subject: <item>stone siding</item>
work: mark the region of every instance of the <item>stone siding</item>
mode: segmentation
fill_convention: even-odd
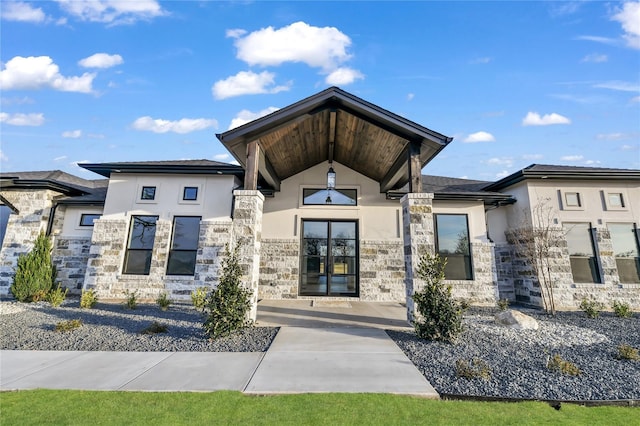
[[[387,241],[361,240],[360,245],[360,262],[359,266],[360,284],[360,300],[366,301],[405,302],[405,274],[403,254],[403,243],[399,241]]]
[[[0,252],[0,295],[5,295],[9,293],[9,288],[12,284],[18,257],[30,251],[33,247],[38,234],[45,231],[54,199],[61,194],[54,191],[46,190],[11,191],[7,190],[0,193],[3,197],[17,209],[18,213],[12,213],[9,217],[5,235]]]
[[[239,263],[243,273],[242,281],[248,290],[252,291],[251,300],[251,309],[249,313],[249,319],[255,320],[257,316],[258,288],[259,283],[260,265],[261,236],[262,232],[262,218],[264,197],[258,190],[235,190],[234,195],[233,231],[233,239],[236,244],[240,244],[239,259]]]
[[[467,301],[472,305],[481,306],[495,306],[498,298],[498,289],[496,283],[496,270],[494,260],[494,243],[472,242],[470,245],[472,258],[473,274],[473,280],[445,280],[444,283],[452,286],[452,293],[455,298]]]
[[[53,262],[57,269],[57,279],[61,286],[65,287],[69,290],[69,294],[80,294],[85,277],[91,245],[91,239],[87,237],[56,237],[52,254]]]
[[[261,241],[260,268],[260,279],[258,293],[259,299],[294,299],[298,297],[300,260],[300,241],[297,239],[266,239]]]
[[[556,310],[572,310],[579,309],[580,302],[584,299],[595,300],[604,304],[605,308],[610,308],[613,301],[621,301],[627,303],[635,310],[640,310],[640,284],[620,284],[609,232],[606,228],[601,227],[596,230],[597,242],[596,246],[602,271],[602,283],[574,283],[567,243],[562,231],[558,230],[558,234],[548,256],[551,282]],[[513,261],[512,266],[512,276],[516,301],[525,305],[544,308],[538,276],[530,262],[519,253],[517,244],[512,244]],[[507,233],[507,237],[510,242],[514,243],[518,230]]]
[[[403,248],[405,275],[405,298],[407,309],[407,318],[409,322],[413,322],[416,312],[412,297],[414,293],[421,290],[424,286],[424,281],[414,274],[419,264],[421,255],[427,252],[434,252],[435,248],[434,241],[434,227],[432,207],[433,193],[408,193],[401,200],[403,219]]]
[[[514,255],[512,246],[509,244],[495,244],[494,251],[494,261],[496,272],[496,278],[499,295],[499,299],[505,299],[511,302],[515,302],[516,299],[513,278],[513,263]]]

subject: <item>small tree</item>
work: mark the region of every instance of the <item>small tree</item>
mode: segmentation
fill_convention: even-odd
[[[204,324],[205,331],[214,339],[229,335],[233,332],[251,325],[251,321],[247,319],[251,304],[251,292],[243,287],[241,283],[242,272],[238,259],[239,243],[231,251],[228,244],[225,247],[224,258],[222,262],[222,272],[218,286],[207,298],[205,309],[206,318]]]
[[[542,300],[545,311],[554,316],[556,312],[553,288],[554,283],[552,279],[552,250],[559,246],[564,237],[563,230],[554,224],[555,210],[551,204],[551,200],[547,198],[534,205],[530,213],[525,211],[523,220],[519,230],[512,237],[519,255],[527,261],[531,266],[541,289]]]
[[[463,310],[458,302],[454,300],[451,294],[451,286],[446,286],[441,282],[444,278],[444,269],[446,265],[446,260],[441,259],[438,254],[427,253],[422,255],[416,273],[425,283],[425,287],[420,291],[415,293],[412,297],[417,306],[419,317],[414,323],[415,332],[419,337],[430,340],[454,341],[462,330],[462,316]]]
[[[57,274],[56,269],[52,262],[51,257],[52,245],[50,239],[42,232],[38,235],[33,248],[29,253],[20,255],[17,262],[17,268],[10,291],[15,298],[21,302],[33,302],[45,299],[45,298],[52,288],[56,288],[55,282]]]

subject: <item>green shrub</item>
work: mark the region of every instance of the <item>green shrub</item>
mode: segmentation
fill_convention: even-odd
[[[159,306],[162,311],[166,311],[172,303],[171,299],[169,299],[168,295],[166,292],[162,292],[158,297],[156,300],[156,302]]]
[[[82,291],[80,301],[80,308],[86,309],[90,309],[94,307],[98,302],[98,298],[96,294],[94,288],[86,291],[84,290]]]
[[[222,271],[219,284],[206,300],[205,310],[206,318],[203,326],[208,335],[213,339],[229,335],[238,330],[250,326],[251,322],[247,318],[251,305],[251,292],[243,287],[241,283],[242,272],[239,263],[238,255],[239,244],[231,251],[227,243],[222,264]]]
[[[630,318],[633,316],[633,312],[632,312],[628,303],[622,302],[614,301],[612,305],[613,310],[616,316],[622,318]]]
[[[55,325],[55,331],[62,332],[70,331],[81,327],[83,322],[79,319],[75,319],[73,320],[61,321]]]
[[[580,369],[573,363],[569,361],[565,360],[559,355],[555,354],[547,363],[547,368],[553,371],[568,375],[577,376],[581,374]]]
[[[462,377],[468,379],[481,378],[487,381],[491,376],[491,370],[486,362],[478,358],[474,358],[471,362],[463,359],[458,359],[456,362],[456,373],[458,377]]]
[[[38,235],[33,248],[29,253],[20,255],[17,261],[17,266],[16,271],[10,291],[15,298],[21,302],[34,302],[47,299],[45,298],[54,285],[57,273],[56,269],[51,260],[51,253],[52,247],[50,239],[42,232]]]
[[[618,346],[618,350],[617,359],[634,360],[640,360],[640,355],[638,349],[631,346],[627,344],[623,344]]]
[[[506,311],[509,307],[509,300],[504,298],[503,298],[499,300],[498,300],[497,304],[498,308],[502,311]]]
[[[595,318],[599,317],[600,311],[604,308],[603,304],[594,300],[587,300],[586,298],[581,300],[580,308],[587,316],[589,318]]]
[[[51,290],[47,295],[47,300],[51,305],[55,307],[59,307],[65,299],[68,291],[68,289],[57,286],[56,288]]]
[[[444,268],[446,264],[437,254],[426,253],[421,258],[416,273],[426,283],[425,288],[413,295],[413,299],[417,306],[418,315],[414,323],[416,334],[421,338],[431,340],[438,340],[452,342],[462,332],[462,309],[459,303],[454,300],[451,294],[451,286],[445,286],[441,282],[444,278]]]
[[[191,292],[191,297],[192,303],[195,308],[200,311],[204,311],[206,303],[207,297],[207,287],[200,287]]]
[[[162,324],[156,321],[154,321],[147,327],[139,332],[142,334],[154,334],[165,333],[168,331],[168,327],[166,324]]]
[[[126,299],[124,303],[124,307],[133,310],[137,308],[138,293],[137,290],[136,290],[132,292],[128,290],[124,291],[124,293],[126,297]]]

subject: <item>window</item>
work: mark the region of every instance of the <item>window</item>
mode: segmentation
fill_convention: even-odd
[[[141,196],[141,200],[154,200],[155,198],[156,191],[156,187],[154,186],[144,186],[142,187]]]
[[[472,280],[473,278],[468,224],[467,215],[457,214],[435,214],[436,240],[436,249],[442,259],[447,258],[447,263],[445,269],[445,279],[450,280]]]
[[[608,198],[607,196],[608,204],[610,207],[619,208],[623,208],[625,207],[623,195],[622,193],[608,193]]]
[[[594,232],[589,223],[566,223],[564,226],[570,259],[571,270],[574,282],[579,283],[601,283],[598,263],[595,254],[593,232]]]
[[[100,218],[102,216],[99,214],[82,214],[81,216],[80,223],[79,225],[83,227],[90,227],[94,226],[94,221]]]
[[[198,187],[184,187],[183,192],[183,197],[182,199],[186,201],[195,201],[197,200],[198,192]]]
[[[353,206],[357,205],[357,189],[315,189],[305,188],[303,191],[303,205],[340,205]]]
[[[577,192],[565,192],[565,206],[568,207],[578,208],[582,206],[580,194]]]
[[[638,246],[637,230],[633,224],[618,223],[616,224],[607,224],[609,230],[619,276],[621,283],[640,283],[640,252]]]
[[[125,257],[125,261],[123,273],[128,274],[148,275],[150,271],[152,253],[155,237],[157,216],[133,216],[132,218],[127,251]]]
[[[169,255],[167,269],[167,275],[194,275],[199,236],[200,225],[201,217],[174,216],[172,243]]]

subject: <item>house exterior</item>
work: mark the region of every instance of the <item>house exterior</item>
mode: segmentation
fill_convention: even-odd
[[[324,298],[406,302],[410,319],[413,314],[412,294],[422,285],[414,273],[422,253],[435,250],[448,259],[445,277],[455,296],[480,305],[493,305],[501,297],[540,307],[535,278],[520,258],[510,237],[539,200],[577,193],[583,209],[570,209],[574,194],[558,208],[557,223],[588,223],[597,229],[598,251],[592,252],[601,268],[600,282],[584,283],[579,257],[565,246],[558,268],[558,308],[575,308],[585,294],[609,301],[623,300],[640,309],[640,289],[637,266],[639,213],[634,205],[640,197],[640,171],[534,165],[496,183],[422,175],[421,171],[452,139],[338,89],[331,88],[217,137],[237,160],[239,166],[205,160],[85,164],[80,165],[105,179],[87,180],[59,172],[0,173],[0,228],[4,233],[0,255],[0,294],[8,294],[18,255],[29,251],[40,230],[54,237],[53,257],[61,284],[73,292],[93,288],[101,299],[123,299],[126,291],[137,291],[142,299],[154,299],[165,290],[173,298],[187,298],[196,287],[214,288],[219,280],[221,255],[226,244],[239,245],[244,284],[252,290],[254,311],[258,299],[305,299]],[[571,227],[569,248],[585,240],[572,236],[582,225]],[[631,245],[626,229],[633,229],[634,240]],[[573,276],[567,270],[571,265],[577,270]]]

